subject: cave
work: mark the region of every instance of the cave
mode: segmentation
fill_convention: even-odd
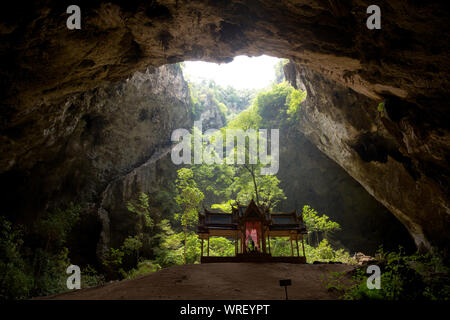
[[[368,0],[328,1],[323,0],[275,1],[258,0],[246,1],[99,1],[81,2],[81,29],[68,30],[66,6],[59,1],[43,0],[31,4],[11,3],[1,14],[1,118],[0,197],[3,215],[13,222],[32,226],[45,211],[69,202],[85,203],[84,214],[91,223],[83,230],[87,234],[73,250],[83,263],[92,262],[115,243],[114,234],[132,226],[132,221],[126,221],[124,202],[141,191],[153,192],[173,178],[175,166],[167,160],[171,149],[170,132],[177,128],[188,127],[193,120],[185,108],[190,104],[188,87],[175,64],[184,61],[229,62],[239,55],[255,56],[266,55],[289,59],[284,71],[287,80],[294,88],[302,88],[308,93],[298,120],[297,138],[307,149],[314,150],[318,163],[326,163],[326,168],[317,168],[317,176],[332,170],[350,181],[345,190],[364,189],[364,197],[375,206],[367,209],[366,219],[383,229],[383,220],[388,226],[378,238],[411,247],[411,238],[418,250],[448,257],[450,150],[447,108],[450,64],[448,45],[449,27],[445,4],[387,0],[381,5],[382,29],[371,30],[366,27]],[[84,252],[78,248],[97,242]],[[353,201],[342,196],[334,201]],[[308,187],[301,192],[308,198]],[[357,218],[351,227],[358,228]],[[320,207],[321,198],[314,199]]]

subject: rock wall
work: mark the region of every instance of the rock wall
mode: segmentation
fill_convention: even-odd
[[[126,206],[127,202],[131,200],[136,200],[141,192],[148,194],[151,207],[151,215],[154,221],[159,221],[164,218],[171,219],[168,207],[174,205],[172,198],[168,199],[161,199],[167,203],[161,203],[159,197],[162,192],[172,192],[171,187],[175,181],[177,168],[172,162],[170,158],[171,147],[165,147],[157,151],[143,164],[134,169],[130,172],[111,181],[102,193],[97,208],[98,216],[101,222],[101,228],[100,237],[97,246],[97,256],[101,258],[110,247],[119,248],[127,236],[135,236],[136,224],[139,223],[136,215],[129,212]]]
[[[205,109],[201,113],[197,119],[202,122],[202,127],[203,131],[210,129],[218,129],[224,127],[226,123],[226,119],[221,114],[218,105],[212,100],[212,96],[208,95],[206,96]]]
[[[306,87],[308,96],[301,108],[299,128],[315,146],[340,165],[372,195],[394,214],[405,226],[413,238],[418,248],[430,249],[433,245],[445,250],[450,239],[446,230],[449,224],[448,208],[449,196],[441,177],[437,179],[427,171],[427,167],[408,147],[408,142],[416,128],[408,127],[411,119],[408,115],[398,119],[395,114],[401,106],[397,99],[386,100],[385,108],[379,109],[377,102],[339,84],[309,69],[296,65],[296,79],[289,79],[293,83],[301,83]],[[430,145],[423,144],[431,153],[432,136],[426,140]],[[444,167],[441,174],[446,175]],[[411,130],[405,132],[405,126]]]
[[[188,128],[192,126],[190,98],[188,88],[178,65],[167,65],[157,68],[148,68],[123,81],[71,96],[64,103],[55,105],[42,105],[27,115],[26,133],[14,142],[9,159],[13,164],[10,170],[1,174],[1,202],[12,220],[30,224],[46,209],[59,206],[71,201],[82,205],[90,216],[98,217],[100,226],[88,232],[92,232],[92,238],[95,244],[101,229],[100,252],[110,243],[112,233],[117,239],[126,234],[126,227],[132,220],[126,209],[126,202],[141,192],[153,192],[157,189],[163,190],[167,185],[162,179],[170,180],[176,170],[170,159],[171,132],[178,128]],[[42,115],[41,109],[53,110]],[[91,241],[88,251],[93,248]],[[126,187],[118,190],[118,185]]]
[[[279,209],[288,211],[294,208],[300,209],[305,205],[309,205],[317,210],[320,214],[325,214],[341,225],[342,230],[329,235],[333,246],[346,248],[350,253],[363,252],[373,256],[381,244],[385,250],[398,250],[399,244],[408,251],[414,251],[415,247],[414,243],[406,228],[382,205],[374,198],[340,166],[321,151],[300,132],[300,128],[280,128],[280,167],[277,176],[280,180],[280,185],[288,198],[280,203]]]

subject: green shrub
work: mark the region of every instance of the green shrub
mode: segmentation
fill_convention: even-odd
[[[114,279],[122,279],[126,277],[126,273],[123,269],[123,260],[124,252],[120,249],[111,248],[105,255],[102,261],[102,265],[104,266],[107,279],[111,280]]]
[[[39,245],[34,248],[28,248],[28,253],[27,257],[32,268],[32,273],[34,280],[33,288],[31,292],[31,296],[45,296],[63,292],[68,290],[66,284],[67,277],[66,270],[71,263],[69,257],[69,252],[65,245],[69,234],[80,218],[81,206],[70,203],[64,208],[57,208],[44,214],[37,223],[36,227],[33,231],[33,236],[41,240],[35,241]]]
[[[63,292],[67,290],[66,282],[67,278],[66,270],[70,263],[68,250],[65,245],[68,236],[73,227],[79,220],[80,207],[71,203],[64,209],[59,208],[45,213],[35,225],[25,233],[19,227],[13,228],[11,222],[7,221],[4,217],[0,217],[0,300],[24,299],[36,296],[44,296]],[[26,243],[23,239],[28,239]]]
[[[20,251],[23,244],[22,236],[21,232],[12,228],[12,224],[3,217],[0,216],[0,300],[7,300],[27,298],[32,287],[33,283],[33,279],[27,269],[25,261]]]
[[[68,255],[68,248],[63,248],[57,253],[52,253],[39,248],[35,252],[34,256],[35,258],[33,268],[35,270],[34,281],[34,287],[32,292],[32,296],[46,296],[64,292],[68,290],[66,282],[68,276],[66,273],[67,267],[71,264]]]
[[[138,263],[137,269],[133,269],[128,273],[127,278],[127,279],[131,279],[157,271],[161,269],[161,267],[159,264],[146,260],[148,261],[143,261]]]
[[[122,250],[127,254],[135,256],[136,260],[136,265],[139,261],[139,250],[142,248],[143,244],[140,238],[137,235],[133,237],[130,236],[125,239],[123,244],[122,246]]]
[[[311,263],[315,261],[321,261],[326,262],[330,261],[335,262],[340,262],[348,264],[354,264],[355,260],[350,257],[349,253],[341,249],[336,250],[332,248],[326,239],[323,239],[316,248],[305,243],[305,251],[307,262]],[[271,252],[272,256],[291,256],[291,251],[290,242],[288,238],[271,238],[270,241]],[[299,244],[299,249],[301,255],[302,253],[301,244]],[[294,254],[296,254],[296,246],[294,242]]]
[[[45,251],[50,251],[53,249],[59,251],[65,243],[69,233],[80,218],[80,206],[71,203],[64,209],[58,208],[50,212],[45,213],[44,216],[40,218],[37,224],[37,234],[44,237],[46,242],[45,247]]]
[[[94,287],[105,284],[105,277],[92,267],[88,264],[85,268],[81,268],[81,288],[85,288]]]
[[[368,273],[366,275],[366,266],[360,267],[353,272],[352,284],[347,286],[342,283],[343,276],[339,277],[334,275],[328,284],[328,288],[336,288],[344,292],[342,298],[352,300],[450,300],[450,293],[449,270],[443,263],[442,260],[430,254],[416,254],[409,256],[404,255],[400,252],[392,252],[386,253],[380,250],[377,255],[378,262],[376,264],[380,267],[381,273],[381,289],[368,289],[367,284]]]
[[[211,237],[210,240],[210,256],[224,256],[222,257],[230,256],[234,256],[235,254],[235,246],[234,242],[227,239],[223,237]],[[204,252],[206,253],[206,246],[205,244]]]

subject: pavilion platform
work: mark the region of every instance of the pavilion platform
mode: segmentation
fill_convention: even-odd
[[[305,264],[306,262],[306,258],[302,256],[285,256],[273,257],[269,255],[247,255],[239,254],[236,256],[223,257],[215,256],[202,256],[200,263],[282,263]]]

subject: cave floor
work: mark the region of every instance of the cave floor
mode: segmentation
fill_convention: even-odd
[[[338,294],[334,292],[329,292],[326,287],[326,279],[330,272],[340,272],[353,270],[356,266],[340,264],[315,264],[261,263],[211,263],[207,264],[186,265],[170,267],[135,279],[113,282],[99,287],[83,289],[47,297],[40,299],[50,299],[67,300],[71,299],[90,300],[121,299],[180,300],[250,300],[254,299],[269,300],[285,299],[284,287],[279,287],[279,279],[292,279],[292,284],[288,289],[289,300],[311,300],[338,299]]]

